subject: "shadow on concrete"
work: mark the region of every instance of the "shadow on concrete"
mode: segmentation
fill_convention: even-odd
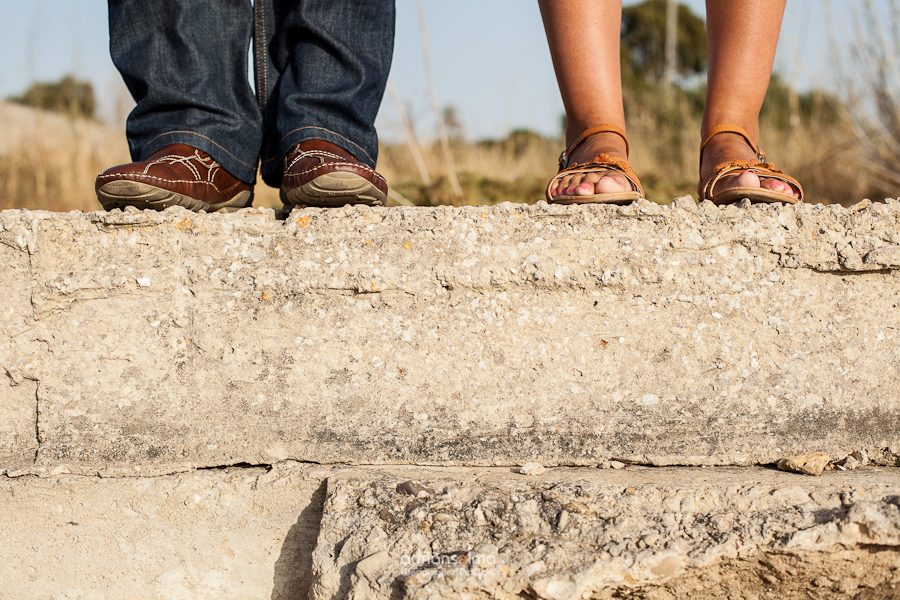
[[[321,484],[314,493],[309,503],[301,512],[296,523],[289,530],[274,568],[274,582],[271,600],[307,600],[312,582],[312,554],[318,537],[326,493],[326,479]]]

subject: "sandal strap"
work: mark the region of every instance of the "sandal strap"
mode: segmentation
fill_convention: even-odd
[[[711,139],[720,133],[732,133],[741,136],[747,143],[757,156],[757,161],[737,160],[722,163],[716,166],[698,186],[698,190],[701,201],[711,199],[716,184],[726,175],[745,170],[751,170],[759,176],[780,180],[799,190],[801,203],[804,195],[802,185],[794,178],[785,174],[768,161],[764,153],[753,141],[746,130],[737,124],[720,124],[709,129],[703,139],[700,149],[701,156],[704,149]]]
[[[600,170],[610,170],[620,173],[628,180],[632,187],[632,191],[638,192],[641,198],[645,198],[645,194],[641,184],[635,172],[627,160],[615,157],[604,153],[596,156],[591,162],[585,163],[576,163],[569,167],[565,168],[561,168],[558,174],[552,178],[548,184],[546,192],[547,198],[550,198],[550,190],[553,189],[553,184],[565,175],[576,173],[591,173]]]
[[[775,167],[773,163],[742,160],[735,160],[719,164],[713,170],[701,184],[698,189],[701,201],[712,199],[715,186],[723,177],[738,172],[750,170],[762,177],[779,180],[797,189],[800,195],[799,201],[804,202],[804,190],[798,181]]]
[[[733,133],[742,136],[754,152],[760,162],[766,162],[767,160],[764,153],[751,139],[748,132],[740,126],[735,124],[720,124],[709,129],[703,139],[700,149],[701,156],[705,147],[712,138],[721,133]]]
[[[598,133],[609,132],[617,134],[624,140],[626,147],[626,158],[629,154],[630,150],[627,138],[625,132],[617,126],[612,124],[602,124],[590,128],[582,132],[574,142],[565,150],[561,154],[559,160],[559,165],[560,169],[565,169],[568,165],[568,155],[572,153],[579,144],[589,137]]]

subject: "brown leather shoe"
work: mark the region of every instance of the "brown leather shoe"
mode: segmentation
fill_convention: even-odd
[[[379,206],[386,204],[388,187],[384,178],[368,166],[358,161],[347,151],[329,142],[318,140],[307,140],[293,147],[285,158],[285,165],[280,194],[281,199],[286,207],[303,206],[335,207],[350,204],[363,204]]]
[[[131,206],[143,209],[162,210],[170,206],[179,205],[195,211],[220,212],[231,212],[252,205],[252,187],[228,174],[220,165],[204,152],[183,144],[175,144],[164,147],[144,161],[111,167],[96,178],[95,188],[98,198],[104,209],[109,210]]]

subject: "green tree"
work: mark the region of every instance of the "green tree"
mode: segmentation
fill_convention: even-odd
[[[647,0],[640,4],[623,8],[621,35],[622,72],[625,85],[641,82],[655,83],[662,79],[665,67],[666,0]],[[676,72],[682,76],[696,75],[705,71],[707,58],[705,23],[684,4],[679,4],[676,49]]]
[[[31,85],[22,95],[8,98],[10,101],[41,109],[67,113],[92,118],[95,112],[95,98],[92,83],[85,81],[80,81],[70,74],[55,82],[38,82]]]

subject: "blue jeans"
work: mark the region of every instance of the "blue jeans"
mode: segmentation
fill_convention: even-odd
[[[133,161],[141,161],[168,144],[181,143],[205,151],[229,173],[247,183],[254,183],[258,164],[267,184],[279,187],[283,158],[292,146],[309,139],[325,140],[340,146],[374,169],[378,150],[374,121],[384,92],[392,58],[395,18],[394,0],[256,0],[253,6],[249,0],[108,0],[111,56],[137,104],[127,120],[126,132]],[[248,81],[248,53],[253,39],[256,96]]]

